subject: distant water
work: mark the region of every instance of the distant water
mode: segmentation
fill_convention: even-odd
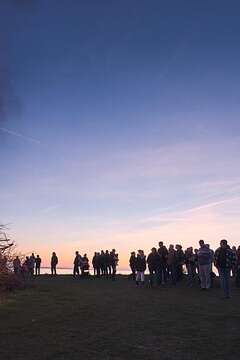
[[[72,275],[73,273],[73,269],[69,268],[57,268],[57,274],[62,275]],[[122,269],[117,269],[117,274],[125,275],[129,275],[130,274],[130,270]],[[51,274],[51,268],[47,267],[42,267],[41,270],[41,274]],[[90,269],[90,274],[93,275],[93,269]]]

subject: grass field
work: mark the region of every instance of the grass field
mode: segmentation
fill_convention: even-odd
[[[187,288],[185,284],[179,285],[175,288],[169,287],[153,289],[146,288],[136,288],[133,282],[124,277],[120,277],[114,282],[101,279],[92,279],[84,280],[74,279],[70,276],[60,276],[52,278],[46,275],[34,280],[34,287],[29,290],[21,291],[12,294],[0,304],[0,360],[7,360],[52,360],[111,359],[115,360],[126,359],[219,359],[240,359],[240,290],[234,289],[232,298],[228,300],[223,300],[221,290],[217,288],[204,293],[197,288]]]

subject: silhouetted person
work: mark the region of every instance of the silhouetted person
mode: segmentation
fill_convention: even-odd
[[[225,299],[230,297],[230,275],[232,267],[236,264],[236,259],[235,255],[228,245],[227,240],[223,239],[220,243],[220,247],[216,250],[215,255],[215,265],[217,268],[219,273],[221,286],[224,292]]]
[[[175,246],[176,250],[176,254],[175,252],[176,258],[176,277],[177,281],[178,281],[182,280],[183,276],[183,272],[184,258],[184,253],[182,249],[182,246],[178,244],[178,245]]]
[[[98,254],[99,253],[95,252],[93,257],[92,260],[92,264],[94,272],[95,277],[97,274],[97,265],[98,261],[97,258]]]
[[[81,256],[80,256],[78,251],[76,251],[75,254],[74,263],[73,276],[79,275],[80,274],[79,269],[81,258]]]
[[[190,247],[185,251],[185,263],[187,271],[188,280],[188,284],[192,287],[194,283],[196,278],[196,256],[193,251],[193,249],[194,248]]]
[[[35,273],[36,275],[40,275],[41,261],[41,259],[38,254],[35,259]]]
[[[137,286],[142,285],[144,285],[145,277],[145,273],[144,275],[146,268],[146,257],[143,250],[138,250],[138,252],[136,262],[136,272],[137,270],[136,279],[136,284]]]
[[[30,279],[31,275],[29,269],[29,258],[28,255],[25,259],[25,260],[22,265],[21,268],[22,278],[23,276],[24,281],[28,281]]]
[[[111,263],[112,273],[112,279],[114,280],[116,276],[116,271],[119,259],[115,249],[112,249],[111,253],[110,251],[111,260],[110,265]]]
[[[16,256],[16,257],[13,261],[14,274],[19,275],[21,272],[21,262],[18,256]]]
[[[96,261],[97,273],[97,277],[100,278],[101,274],[101,255],[98,251]]]
[[[29,259],[29,271],[32,276],[34,275],[35,261],[35,257],[33,252]]]
[[[201,284],[201,289],[206,290],[204,289],[209,289],[211,285],[211,273],[212,253],[208,246],[205,245],[204,240],[200,240],[199,243],[200,247],[197,254],[198,261],[199,275],[200,280]]]
[[[168,271],[171,281],[172,284],[175,285],[177,280],[177,263],[176,252],[174,248],[174,245],[170,245],[168,251],[168,257],[167,261]]]
[[[105,253],[105,260],[106,274],[108,278],[108,274],[110,277],[112,272],[111,261],[112,261],[111,256],[108,250],[106,250]]]
[[[147,258],[147,262],[149,270],[150,276],[150,284],[152,288],[154,284],[154,279],[156,278],[158,274],[160,261],[160,257],[159,253],[158,253],[156,248],[155,247],[151,249],[151,253],[149,254]]]
[[[101,271],[101,275],[103,276],[106,275],[106,267],[105,258],[105,254],[103,250],[101,250],[101,252],[99,256],[99,263]]]
[[[57,275],[56,269],[58,262],[58,258],[55,252],[52,253],[51,262],[51,274],[53,275]]]
[[[131,271],[130,277],[132,277],[134,281],[136,278],[136,254],[135,252],[131,252],[131,255],[129,259],[129,264]]]
[[[81,275],[84,276],[89,275],[89,261],[87,255],[88,254],[84,254],[84,255],[81,259],[80,265],[81,271]]]
[[[168,251],[166,247],[164,245],[162,241],[160,241],[159,244],[158,254],[159,256],[159,266],[157,272],[158,270],[158,282],[161,284],[165,284],[167,280],[167,263]]]

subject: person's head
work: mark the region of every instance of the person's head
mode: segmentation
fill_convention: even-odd
[[[222,239],[220,242],[221,249],[222,248],[227,248],[228,246],[227,240],[226,239]]]
[[[26,256],[26,260],[29,260],[29,256]]]
[[[53,251],[52,256],[56,256],[56,253],[54,252]]]
[[[115,253],[117,251],[114,249],[112,249],[112,253]]]
[[[160,240],[159,245],[160,248],[163,247],[163,241],[161,241]]]
[[[232,246],[232,251],[236,252],[235,251],[237,250],[236,247],[237,246]]]
[[[169,249],[170,251],[174,250],[174,245],[172,244],[169,245]]]
[[[199,243],[200,247],[203,247],[205,243],[204,244],[204,240],[200,240]]]
[[[154,246],[151,250],[152,254],[156,254],[157,252],[157,250]]]
[[[85,259],[87,256],[86,252],[84,255]]]
[[[138,249],[138,254],[139,256],[143,256],[144,255],[144,251],[140,249],[139,251]]]
[[[107,250],[104,252],[107,254],[109,254],[109,251]]]
[[[198,253],[198,249],[194,249],[194,253],[197,254]]]
[[[19,256],[16,256],[16,259],[19,259]]]
[[[132,250],[131,255],[131,256],[135,256],[136,255],[134,250],[133,252]]]
[[[32,253],[31,256],[34,257],[34,253]]]
[[[39,258],[39,255],[37,255],[37,258]]]

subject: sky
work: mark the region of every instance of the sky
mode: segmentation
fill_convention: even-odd
[[[240,70],[240,6],[237,1],[207,1],[203,2],[148,0],[97,1],[55,0],[2,0],[0,6],[0,223],[9,223],[9,233],[24,254],[39,253],[45,266],[49,264],[51,252],[56,251],[59,257],[59,266],[71,267],[75,250],[92,256],[94,251],[116,248],[120,258],[120,268],[127,268],[130,251],[142,248],[147,252],[160,241],[196,247],[199,239],[204,239],[215,249],[222,238],[228,238],[230,245],[240,245],[240,160]]]

